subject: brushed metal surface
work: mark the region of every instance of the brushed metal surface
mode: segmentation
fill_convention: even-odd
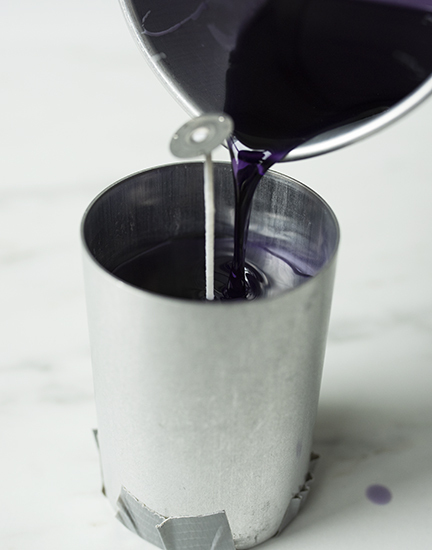
[[[201,191],[202,164],[170,165],[134,175],[109,188],[92,203],[83,222],[85,280],[102,465],[107,495],[114,507],[123,485],[149,508],[164,516],[191,516],[226,511],[237,548],[249,548],[267,539],[277,532],[292,497],[300,490],[308,470],[325,347],[338,240],[338,224],[331,210],[313,191],[287,177],[271,172],[258,187],[249,237],[268,245],[287,246],[303,253],[302,259],[318,273],[296,288],[274,298],[249,301],[211,303],[166,297],[138,289],[109,274],[117,258],[158,240],[189,233],[203,227]],[[229,164],[215,164],[217,187],[217,231],[227,234],[232,228],[232,177]]]

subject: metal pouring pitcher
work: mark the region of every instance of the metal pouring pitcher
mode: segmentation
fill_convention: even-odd
[[[261,17],[263,9],[273,8],[281,22],[281,49],[285,48],[285,37],[296,67],[300,72],[300,94],[304,83],[308,86],[304,98],[312,89],[315,96],[311,104],[311,111],[336,97],[347,98],[361,94],[365,88],[369,98],[377,95],[376,107],[353,115],[349,109],[326,127],[312,132],[286,156],[285,160],[304,159],[334,150],[354,142],[386,126],[406,113],[426,98],[432,90],[432,7],[427,0],[238,0],[127,0],[119,0],[128,24],[152,68],[175,98],[192,117],[209,112],[230,112],[226,108],[226,78],[239,38],[251,21]],[[251,60],[251,70],[256,72],[257,89],[273,75],[266,74],[265,63]],[[404,84],[396,95],[399,75]],[[346,7],[358,10],[353,14],[346,16]],[[365,9],[374,9],[373,16],[363,13]],[[360,55],[350,53],[353,47],[358,48]],[[336,14],[325,19],[329,9]],[[361,16],[370,27],[362,27]],[[360,71],[355,63],[361,63]]]

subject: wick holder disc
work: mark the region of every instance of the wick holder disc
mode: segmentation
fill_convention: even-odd
[[[173,136],[170,145],[170,149],[173,155],[180,158],[189,158],[203,155],[207,156],[217,147],[223,143],[232,134],[234,126],[231,118],[227,115],[223,113],[208,114],[192,119],[182,126]]]

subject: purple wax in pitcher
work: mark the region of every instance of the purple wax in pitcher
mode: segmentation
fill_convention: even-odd
[[[215,252],[215,293],[217,299],[250,299],[270,293],[272,286],[284,289],[301,283],[307,275],[301,273],[292,261],[281,260],[297,277],[286,276],[289,284],[274,283],[274,274],[268,274],[260,263],[268,252],[257,255],[257,264],[246,263],[247,234],[254,193],[262,177],[273,164],[281,160],[293,149],[310,138],[342,125],[361,120],[386,110],[412,92],[432,73],[432,13],[422,0],[281,0],[267,0],[240,29],[228,59],[223,110],[233,118],[235,126],[234,134],[228,143],[233,167],[235,202],[234,246],[232,250],[225,246],[222,253]],[[202,238],[167,242],[118,267],[114,272],[117,276],[141,288],[169,295],[205,300],[204,257],[204,242]],[[195,21],[182,26],[175,32],[194,33],[194,25],[201,29],[217,20],[217,5],[208,0]],[[196,2],[183,1],[184,7],[194,12]],[[287,257],[284,250],[277,257]],[[241,2],[238,9],[246,10]]]
[[[301,143],[321,133],[384,111],[408,95],[432,73],[432,7],[425,11],[420,0],[408,0],[394,4],[389,0],[268,0],[240,30],[234,48],[229,55],[226,77],[224,110],[234,119],[236,137],[250,148],[274,151],[291,150]]]

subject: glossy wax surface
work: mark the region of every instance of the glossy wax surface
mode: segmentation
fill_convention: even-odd
[[[432,68],[431,7],[420,1],[326,0],[244,0],[234,3],[227,0],[184,0],[173,6],[169,0],[121,0],[129,22],[139,44],[165,85],[190,113],[226,110],[234,119],[236,136],[249,147],[301,149],[289,155],[315,154],[325,149],[326,136],[329,131],[340,137],[339,146],[354,140],[353,125],[363,135],[402,113],[391,108],[407,97],[429,78]],[[310,139],[323,140],[320,148],[311,148]],[[337,146],[330,139],[327,150]],[[429,91],[429,82],[423,89]],[[359,125],[367,123],[360,131]]]

